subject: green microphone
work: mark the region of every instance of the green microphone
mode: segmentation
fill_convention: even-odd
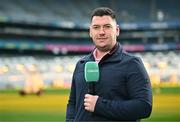
[[[85,66],[84,72],[85,78],[85,80],[88,84],[88,93],[94,95],[95,95],[95,81],[96,83],[99,79],[99,70],[98,63],[97,63],[93,61],[90,61],[86,63]]]

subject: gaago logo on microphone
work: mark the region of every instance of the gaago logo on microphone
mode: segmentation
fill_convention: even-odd
[[[100,70],[97,69],[87,69],[87,73],[96,73]]]
[[[84,73],[86,82],[97,82],[99,79],[99,68],[97,63],[93,61],[89,61],[91,62],[88,62],[85,64],[85,68]]]

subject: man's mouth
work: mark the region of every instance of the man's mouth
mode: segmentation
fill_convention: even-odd
[[[102,40],[106,39],[108,38],[99,38],[97,39]]]

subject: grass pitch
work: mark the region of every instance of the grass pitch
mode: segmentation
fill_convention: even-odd
[[[6,90],[4,91],[0,91],[0,122],[58,122],[65,121],[65,115],[67,100],[68,100],[69,90],[48,90],[41,96],[32,95],[28,95],[23,97],[18,94],[17,91],[11,90]],[[163,88],[159,90],[158,89],[158,93],[154,93],[153,98],[153,111],[151,117],[141,121],[144,122],[157,122],[161,121],[166,122],[180,122],[180,88]]]
[[[59,91],[63,91],[59,93],[60,92],[57,92],[55,93],[51,91],[44,94],[45,95],[39,96],[33,95],[21,96],[16,92],[8,91],[7,93],[5,92],[1,92],[0,95],[0,121],[3,122],[10,122],[8,121],[17,122],[40,122],[38,121],[45,122],[46,122],[65,121],[65,116],[66,106],[68,98],[68,93],[61,90]]]

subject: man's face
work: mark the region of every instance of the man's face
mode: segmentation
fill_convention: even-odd
[[[90,27],[90,36],[92,39],[98,50],[99,49],[101,51],[105,52],[111,50],[114,45],[115,45],[117,36],[119,35],[119,29],[118,25],[117,25],[115,20],[113,20],[110,16],[104,15],[106,16],[94,16],[92,19]]]

